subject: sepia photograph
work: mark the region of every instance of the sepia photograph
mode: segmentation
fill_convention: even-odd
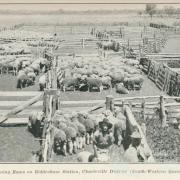
[[[156,3],[140,4],[62,4],[49,4],[1,4],[0,9],[0,163],[83,163],[94,164],[98,163],[143,164],[180,163],[180,23],[180,4],[160,4]]]

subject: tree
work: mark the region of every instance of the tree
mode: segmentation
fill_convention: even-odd
[[[137,13],[140,17],[143,13],[140,9]]]
[[[151,16],[151,19],[152,17],[156,12],[156,4],[146,4],[146,7],[145,12]]]
[[[164,9],[164,13],[168,15],[169,16],[173,15],[175,13],[176,9],[171,6],[165,6]]]

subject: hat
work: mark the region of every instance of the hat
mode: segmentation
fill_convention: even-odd
[[[108,129],[111,129],[112,127],[112,122],[111,124],[107,118],[104,118],[103,121],[99,122],[99,127],[102,128],[104,126],[102,125],[107,125]]]
[[[141,139],[141,136],[139,132],[136,131],[132,133],[130,137],[136,139]]]

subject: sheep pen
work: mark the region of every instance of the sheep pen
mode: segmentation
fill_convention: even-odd
[[[71,24],[71,14],[68,19],[61,18],[65,15],[58,16],[56,26],[52,19],[55,20],[54,16],[39,15],[36,23],[34,22],[35,16],[26,16],[26,24],[20,24],[18,28],[2,29],[0,32],[2,44],[0,46],[0,90],[9,93],[9,96],[0,96],[0,111],[2,115],[11,109],[29,99],[29,97],[17,96],[12,96],[17,92],[20,94],[25,92],[34,93],[48,89],[46,79],[49,70],[53,70],[52,64],[54,59],[57,60],[56,70],[65,73],[64,79],[57,79],[58,91],[61,90],[59,95],[60,103],[60,109],[53,120],[53,153],[51,162],[77,162],[77,157],[80,152],[87,151],[93,154],[92,141],[92,130],[93,122],[97,125],[98,118],[105,115],[100,111],[96,111],[96,113],[84,113],[85,110],[90,109],[94,101],[103,101],[110,93],[115,98],[127,98],[145,96],[164,95],[165,93],[158,89],[142,70],[139,60],[148,54],[161,52],[168,41],[169,35],[174,33],[174,29],[152,27],[149,23],[158,20],[164,23],[170,18],[174,22],[179,20],[168,17],[164,18],[155,17],[151,18],[140,16],[131,19],[117,15],[88,15],[82,16],[76,15],[73,19],[78,22]],[[179,130],[172,124],[167,127],[161,128],[160,120],[157,114],[153,116],[144,117],[133,111],[139,124],[145,124],[147,141],[157,162],[179,162]],[[18,124],[17,127],[0,127],[2,132],[1,134],[0,151],[4,156],[0,161],[29,162],[31,154],[40,153],[39,142],[43,144],[43,139],[34,136],[26,130],[28,128]],[[118,148],[117,139],[110,149],[110,162],[123,162],[122,156],[124,152],[123,145]],[[17,115],[9,118],[24,119],[28,119],[31,112],[41,112],[43,108],[42,99],[40,103]],[[176,63],[170,62],[169,67],[179,67],[179,62]],[[164,53],[170,46],[174,47],[174,41],[171,41]],[[49,54],[53,55],[49,59],[45,56]],[[16,16],[8,16],[15,20]],[[25,20],[17,18],[20,22]],[[57,58],[56,53],[60,53]],[[129,107],[133,106],[134,101]],[[173,24],[172,28],[176,28]],[[176,43],[178,47],[178,40]]]

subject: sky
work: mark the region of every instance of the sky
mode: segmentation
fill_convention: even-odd
[[[60,9],[69,10],[95,10],[99,9],[108,10],[118,9],[116,10],[129,9],[145,9],[145,4],[87,4],[89,5],[85,4],[0,4],[0,9],[4,9],[12,10],[10,9],[17,10],[38,10],[44,11],[47,10],[56,10]],[[180,8],[180,4],[160,4],[156,6],[158,7],[156,8],[162,8],[165,6],[172,6],[178,8]]]

